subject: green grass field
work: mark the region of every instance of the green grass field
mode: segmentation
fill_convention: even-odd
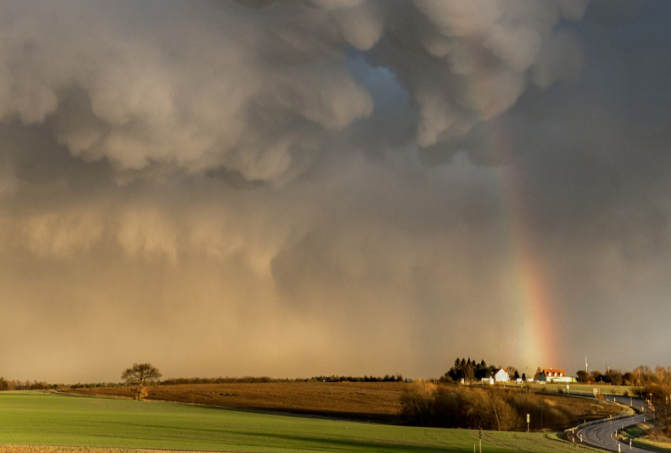
[[[594,388],[599,389],[603,395],[617,395],[621,396],[627,394],[632,395],[635,387],[621,385],[619,386],[613,385],[593,384],[571,383],[569,389],[569,393],[585,393],[592,394]],[[567,391],[566,384],[554,384],[550,383],[546,384],[532,383],[528,385],[535,391],[541,391],[545,390],[549,393],[557,393],[560,389],[563,393]]]
[[[17,393],[1,392],[0,397],[0,444],[58,445],[79,446],[259,452],[396,452],[422,453],[471,452],[477,440],[477,431],[392,426],[256,413],[163,402],[138,402],[127,400],[78,397],[29,392]],[[597,451],[562,442],[553,434],[539,434],[484,432],[483,452],[492,453]]]

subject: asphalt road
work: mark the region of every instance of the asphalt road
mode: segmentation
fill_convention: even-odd
[[[574,440],[583,442],[593,446],[612,451],[625,453],[629,452],[634,453],[650,453],[649,450],[629,446],[616,440],[615,436],[618,430],[650,420],[652,415],[648,410],[647,413],[620,418],[610,421],[606,421],[582,425],[573,432]],[[624,397],[608,397],[609,399],[615,398],[618,403],[630,405],[630,399]],[[639,400],[633,400],[634,406],[641,408],[645,405]]]

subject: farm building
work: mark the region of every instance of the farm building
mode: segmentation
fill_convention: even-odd
[[[537,380],[538,382],[557,383],[567,383],[576,382],[576,378],[567,376],[563,369],[558,369],[548,368],[542,370],[539,374]]]
[[[493,375],[495,382],[508,382],[510,381],[510,377],[508,373],[504,368],[500,369]]]

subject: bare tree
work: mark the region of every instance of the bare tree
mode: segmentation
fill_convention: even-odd
[[[158,369],[154,367],[149,363],[144,363],[142,364],[135,364],[130,368],[126,369],[123,373],[121,377],[126,383],[128,385],[133,387],[133,391],[134,399],[141,400],[147,395],[146,387],[157,382],[163,376]]]

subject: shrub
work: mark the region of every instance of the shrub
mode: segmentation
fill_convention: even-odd
[[[420,382],[409,386],[401,398],[402,416],[407,423],[422,426],[465,428],[480,428],[494,430],[526,430],[526,414],[530,414],[536,427],[559,429],[570,424],[572,420],[571,414],[567,409],[555,406],[539,395],[527,394],[496,389],[457,387]]]

